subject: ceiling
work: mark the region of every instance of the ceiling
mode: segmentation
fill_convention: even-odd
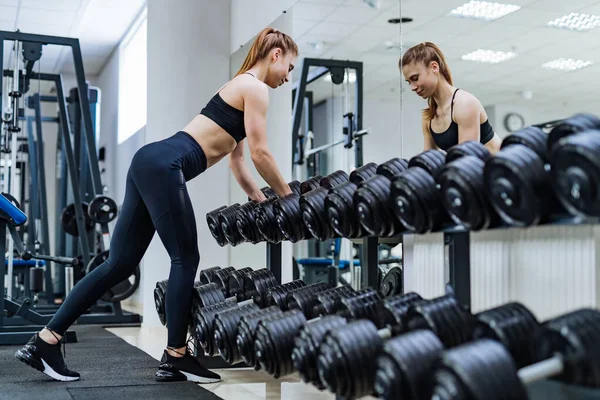
[[[385,41],[401,42],[403,50],[422,41],[431,41],[437,44],[445,54],[457,86],[472,91],[486,104],[505,103],[532,107],[548,113],[559,108],[575,111],[597,112],[600,85],[600,27],[583,33],[547,27],[546,22],[572,12],[600,15],[600,0],[508,0],[504,3],[520,5],[520,10],[491,22],[448,16],[449,11],[469,0],[403,0],[401,6],[399,0],[381,0],[381,8],[377,10],[370,7],[362,0],[299,0],[293,7],[294,33],[303,57],[341,58],[363,61],[365,71],[365,94],[390,101],[399,101],[399,91],[401,83],[405,95],[410,95],[397,67],[400,54],[400,48],[386,49]],[[517,58],[498,64],[486,64],[461,60],[462,55],[480,48],[516,52]],[[596,64],[580,70],[568,72],[554,71],[541,68],[541,63],[561,57],[589,60]],[[400,25],[390,25],[387,20],[400,15],[413,18],[413,22]],[[324,42],[322,51],[315,51],[311,43]],[[533,95],[530,100],[524,99],[521,93],[529,89]],[[322,91],[331,93],[331,84],[323,85]]]
[[[9,31],[19,30],[26,33],[79,38],[86,76],[93,76],[99,73],[112,52],[144,5],[146,0],[0,0],[0,30]],[[49,73],[74,73],[74,68],[70,49],[64,46],[46,45],[43,49],[42,57],[34,69]],[[4,45],[4,67],[8,68],[8,62],[14,60],[12,50],[13,42],[7,41]]]

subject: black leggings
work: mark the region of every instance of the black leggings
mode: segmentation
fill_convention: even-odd
[[[192,299],[193,285],[199,262],[199,256],[195,218],[186,183],[206,169],[206,157],[200,145],[187,133],[181,131],[166,139],[143,146],[134,156],[127,177],[125,198],[111,239],[109,257],[106,261],[77,283],[47,327],[61,335],[109,289],[130,276],[143,257],[156,230],[170,257],[171,266],[166,295],[166,315],[168,330],[168,346],[178,348],[185,346],[188,321]],[[149,259],[146,268],[152,268]]]

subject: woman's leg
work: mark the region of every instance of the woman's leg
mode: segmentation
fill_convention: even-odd
[[[120,282],[129,278],[140,262],[149,245],[155,231],[150,215],[129,172],[126,183],[126,192],[124,200],[111,240],[108,259],[78,282],[47,326],[54,332],[61,335],[109,289]],[[48,335],[54,339],[50,332],[43,332],[43,340]]]
[[[59,381],[74,381],[80,378],[79,374],[68,369],[64,361],[59,345],[56,344],[69,327],[99,299],[107,290],[130,276],[142,258],[155,232],[150,215],[130,174],[128,173],[125,199],[112,236],[109,257],[106,261],[78,282],[47,326],[39,334],[35,334],[25,346],[17,351],[15,355],[17,359]]]

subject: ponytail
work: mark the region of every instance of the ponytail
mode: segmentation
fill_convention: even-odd
[[[438,63],[440,72],[449,84],[453,85],[452,76],[444,55],[438,46],[430,42],[423,42],[408,49],[404,54],[401,59],[399,67],[415,62],[423,63],[427,67],[429,67],[430,63],[434,61]],[[428,108],[423,111],[424,114],[427,120],[431,120],[435,117],[438,106],[433,97],[428,98]]]
[[[258,61],[265,58],[273,48],[281,48],[284,54],[290,52],[298,56],[298,48],[296,44],[290,36],[271,27],[267,27],[260,32],[253,43],[241,67],[235,76],[237,76],[244,73],[254,66]]]

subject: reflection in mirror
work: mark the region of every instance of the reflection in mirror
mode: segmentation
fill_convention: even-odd
[[[479,139],[491,150],[497,150],[501,139],[525,126],[560,120],[579,112],[598,114],[596,79],[599,57],[596,26],[600,25],[600,7],[597,1],[586,0],[566,2],[519,0],[498,3],[458,0],[438,0],[425,3],[413,0],[402,0],[402,15],[414,20],[402,27],[403,53],[414,62],[416,52],[411,47],[428,42],[434,43],[445,57],[445,69],[451,73],[452,83],[442,78],[444,66],[419,63],[403,66],[402,85],[405,91],[402,100],[402,121],[405,156],[410,157],[431,146],[446,148],[458,140],[455,134],[452,138],[434,135],[454,129],[451,124],[458,124],[459,137]],[[428,99],[439,99],[439,103],[429,128],[429,120],[422,117],[422,110],[428,108]],[[416,71],[419,81],[410,81],[411,77]],[[457,88],[454,107],[451,107],[451,100]]]
[[[298,44],[300,52],[293,75],[294,104],[292,137],[294,157],[294,178],[302,181],[314,175],[325,176],[339,170],[349,174],[357,168],[369,163],[377,164],[402,155],[402,137],[400,133],[400,75],[398,64],[400,53],[400,1],[394,0],[299,0],[289,11],[294,22],[293,35]],[[363,285],[360,266],[360,246],[346,239],[340,239],[340,234],[334,229],[321,239],[297,242],[293,248],[300,275],[306,282],[327,281],[335,285],[338,274],[341,282],[359,288]],[[384,247],[380,259],[390,259],[392,246]],[[400,264],[400,258],[381,266],[385,271]],[[359,238],[369,234],[365,230],[354,235]],[[320,231],[312,236],[317,237]]]

